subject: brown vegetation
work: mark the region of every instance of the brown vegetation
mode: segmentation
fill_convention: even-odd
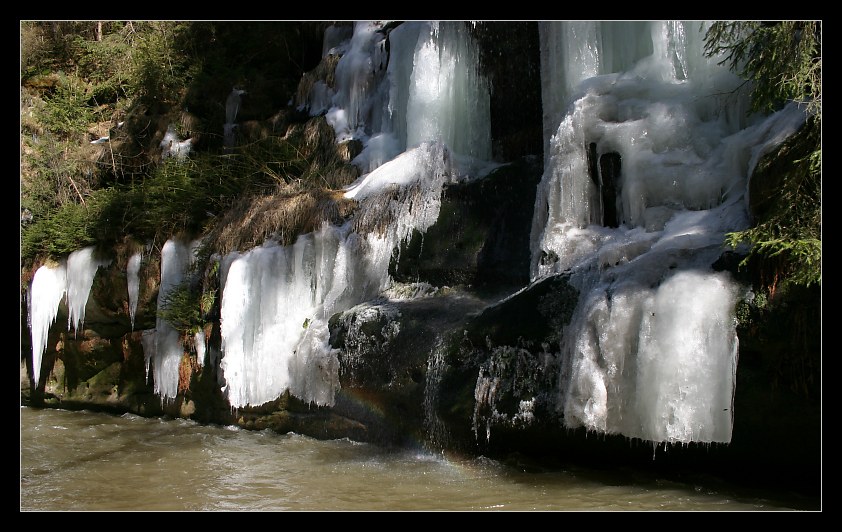
[[[233,205],[211,231],[207,241],[213,249],[223,255],[236,250],[245,250],[259,245],[268,238],[272,238],[284,245],[293,244],[298,235],[311,232],[319,228],[323,223],[340,224],[351,215],[356,205],[356,201],[345,198],[341,192],[325,189],[300,190],[294,185],[280,186],[274,194],[263,196],[242,198]]]

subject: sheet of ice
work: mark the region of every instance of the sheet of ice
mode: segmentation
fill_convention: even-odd
[[[348,187],[345,192],[345,197],[361,201],[372,196],[384,193],[390,189],[421,185],[434,195],[439,193],[442,185],[475,180],[487,175],[502,164],[453,153],[446,145],[440,142],[424,142],[413,148],[406,150],[387,162],[380,165],[373,171],[363,175]],[[425,205],[433,206],[438,200],[431,197]]]
[[[730,442],[733,417],[732,403],[735,390],[738,345],[733,310],[740,290],[726,273],[712,273],[708,264],[718,256],[719,248],[713,247],[691,256],[680,248],[647,252],[626,263],[610,268],[593,267],[576,271],[572,279],[583,295],[569,326],[565,330],[562,352],[566,363],[559,377],[560,405],[567,426],[658,442]]]
[[[579,303],[561,346],[564,368],[559,377],[559,405],[567,426],[655,441],[682,442],[730,442],[737,348],[733,310],[741,289],[728,273],[713,271],[712,265],[723,252],[725,233],[747,227],[746,193],[749,176],[760,155],[798,129],[805,115],[793,105],[771,116],[747,116],[748,97],[736,90],[742,82],[713,58],[704,58],[700,22],[541,22],[542,88],[545,106],[545,171],[537,191],[532,233],[532,279],[568,270],[580,293]],[[615,193],[607,193],[606,177],[589,159],[589,154],[612,154],[620,160]],[[603,226],[609,209],[616,213],[618,227]]]
[[[430,23],[428,31],[420,31],[413,60],[414,67],[410,79],[406,116],[406,147],[413,147],[424,141],[439,140],[445,144],[455,153],[485,160],[491,159],[490,117],[490,92],[487,80],[478,70],[479,54],[464,24],[459,22]]]
[[[293,382],[290,375],[291,366],[298,366],[297,358],[309,356],[304,351],[299,352],[298,344],[317,320],[325,320],[324,301],[332,292],[334,301],[338,301],[356,286],[353,272],[335,267],[340,253],[346,246],[342,231],[326,224],[320,231],[300,236],[293,246],[282,246],[270,241],[245,253],[228,255],[221,273],[224,279],[221,307],[222,358],[220,365],[225,383],[223,390],[231,406],[237,408],[249,405],[258,405],[275,399],[292,387],[301,392],[305,386]],[[338,381],[327,374],[322,384],[328,389],[306,387],[309,394],[301,399],[331,404]]]
[[[336,67],[334,88],[318,82],[312,86],[305,105],[313,116],[324,112],[327,121],[334,129],[338,143],[354,138],[363,142],[363,150],[354,161],[364,173],[370,172],[401,153],[425,142],[442,142],[454,153],[482,160],[490,159],[491,150],[490,127],[490,90],[487,81],[478,70],[479,55],[474,43],[462,22],[405,22],[388,32],[388,43],[383,21],[373,22],[356,22],[350,39],[337,43],[343,31],[335,29],[325,35],[325,52],[341,55]]]
[[[425,184],[425,188],[432,189],[438,189],[453,173],[450,150],[444,145],[440,143],[424,143],[413,149],[408,150],[380,166],[375,170],[363,176],[346,189],[345,197],[359,201],[384,192],[392,188],[403,188],[416,184]]]

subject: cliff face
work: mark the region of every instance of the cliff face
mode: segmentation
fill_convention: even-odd
[[[144,351],[144,332],[156,328],[161,266],[160,250],[147,250],[141,263],[137,310],[132,323],[127,300],[129,250],[120,246],[105,252],[116,259],[98,270],[85,309],[84,329],[69,332],[67,303],[62,303],[48,336],[37,388],[34,384],[26,300],[21,303],[21,402],[26,405],[188,418],[207,423],[236,424],[247,429],[291,431],[319,438],[348,438],[386,445],[413,445],[420,441],[436,449],[504,457],[526,456],[550,463],[588,462],[604,466],[630,464],[691,469],[725,475],[752,475],[757,479],[815,487],[821,470],[820,329],[799,329],[811,341],[799,347],[804,356],[788,357],[761,324],[771,315],[741,302],[746,311],[744,325],[738,328],[740,350],[734,410],[733,440],[727,445],[691,444],[652,449],[654,444],[612,434],[591,435],[584,428],[564,429],[558,378],[564,364],[558,349],[581,293],[564,272],[530,284],[530,239],[536,187],[542,176],[540,85],[536,28],[526,22],[508,35],[528,57],[515,73],[499,62],[491,112],[494,153],[506,163],[480,180],[444,185],[438,221],[424,233],[416,231],[391,260],[390,273],[396,283],[391,297],[368,301],[329,317],[329,345],[337,352],[339,387],[333,406],[315,406],[287,393],[266,404],[232,409],[226,400],[217,360],[199,360],[193,339],[184,336],[177,397],[164,400],[155,393],[148,355]],[[315,140],[311,159],[335,168],[353,159],[360,146],[322,143],[325,117],[286,119],[267,105],[262,113],[250,107],[239,129],[240,141],[259,138],[280,127],[299,128]],[[820,290],[790,296],[798,299],[775,306],[798,305],[807,320],[820,323]],[[500,52],[494,45],[507,28],[490,25],[479,32],[489,65]],[[221,350],[219,309],[204,330],[208,351]],[[724,253],[718,267],[739,277],[738,258]],[[775,174],[761,169],[751,180],[756,188]],[[515,101],[523,101],[525,120],[515,120]],[[526,86],[502,82],[517,74]],[[269,101],[256,89],[252,100]]]
[[[417,445],[418,441],[453,452],[529,457],[545,463],[639,464],[646,467],[700,470],[728,476],[734,471],[751,472],[755,479],[810,486],[819,472],[821,411],[815,379],[820,365],[815,344],[796,358],[784,351],[760,316],[741,327],[733,440],[727,445],[691,444],[653,451],[652,444],[616,435],[593,436],[583,429],[564,429],[559,408],[558,374],[562,365],[556,347],[580,296],[565,275],[552,276],[519,292],[527,267],[528,226],[519,207],[530,200],[507,195],[507,185],[540,177],[533,161],[528,159],[504,167],[484,181],[446,188],[439,222],[423,236],[423,246],[414,238],[401,250],[401,261],[392,265],[399,286],[414,299],[375,300],[334,315],[330,321],[330,346],[338,351],[340,386],[333,407],[310,405],[287,393],[274,402],[232,410],[225,399],[216,367],[197,365],[195,348],[188,340],[181,366],[178,397],[164,401],[155,394],[144,356],[143,330],[154,328],[159,264],[154,254],[143,264],[138,309],[132,331],[126,301],[126,274],[123,260],[98,270],[87,305],[83,332],[66,331],[67,304],[62,303],[43,358],[40,386],[33,387],[28,329],[22,329],[21,400],[26,405],[192,418],[197,421],[304,434],[319,438],[349,438],[386,445]],[[797,305],[801,313],[817,312],[820,293],[781,303],[783,310]],[[219,345],[218,321],[208,333],[209,349]],[[720,261],[739,275],[734,258]],[[781,320],[781,310],[765,319]]]
[[[22,370],[21,391],[25,403],[64,408],[82,408],[192,418],[203,422],[236,423],[249,428],[271,428],[325,437],[345,437],[348,430],[359,439],[391,443],[411,436],[422,439],[425,415],[423,408],[427,366],[434,339],[462,326],[468,315],[528,283],[530,211],[521,207],[534,202],[534,188],[522,184],[539,182],[541,169],[532,156],[500,168],[485,179],[444,188],[439,222],[425,234],[416,233],[400,251],[401,261],[393,261],[393,276],[409,295],[428,292],[428,297],[399,304],[400,327],[407,332],[390,336],[383,333],[396,314],[382,312],[383,323],[369,323],[352,309],[331,318],[331,344],[340,351],[342,390],[335,410],[314,408],[288,395],[281,401],[232,413],[222,394],[216,367],[203,367],[197,363],[196,348],[186,337],[177,398],[164,402],[155,394],[152,384],[154,376],[144,356],[143,333],[155,328],[160,277],[160,256],[152,252],[141,263],[138,304],[132,329],[127,296],[127,253],[116,249],[118,260],[98,270],[86,305],[83,331],[67,331],[67,301],[62,302],[48,339],[38,388],[33,388],[30,333],[23,320],[21,355]],[[381,420],[369,428],[356,424],[367,415],[346,403],[345,393],[361,393],[371,401],[385,391],[381,407],[390,414],[395,426]],[[219,317],[208,328],[209,348],[219,348]],[[321,426],[330,418],[335,430]],[[291,413],[279,417],[278,410]]]
[[[185,337],[177,398],[164,401],[153,392],[154,370],[144,349],[144,332],[156,328],[161,270],[161,249],[143,250],[137,307],[132,324],[127,297],[130,244],[96,252],[114,258],[108,267],[99,267],[87,302],[83,329],[75,332],[66,326],[69,311],[63,298],[48,336],[36,388],[32,374],[31,332],[28,326],[27,289],[22,300],[21,383],[22,401],[28,404],[188,417],[203,421],[311,433],[305,426],[314,415],[320,427],[326,414],[289,396],[279,400],[290,416],[272,416],[280,406],[248,407],[233,414],[222,393],[217,367],[202,368],[191,339]],[[135,162],[139,169],[168,154],[162,143],[171,124],[178,123],[195,151],[219,149],[223,125],[218,100],[233,84],[247,87],[236,114],[235,143],[248,144],[273,136],[295,139],[308,166],[301,174],[322,176],[328,186],[341,187],[359,176],[359,169],[348,164],[360,151],[359,141],[335,143],[332,129],[323,116],[309,117],[296,108],[284,106],[281,95],[296,91],[290,83],[300,65],[312,65],[321,50],[327,24],[313,23],[279,28],[275,38],[271,23],[249,30],[239,24],[198,24],[190,31],[211,45],[202,52],[208,65],[237,64],[231,73],[200,70],[185,94],[181,109],[164,101],[133,107],[119,131],[113,131],[111,149],[121,161]],[[540,87],[536,23],[518,23],[518,38],[509,40],[530,53],[519,63],[522,77],[516,84],[506,66],[494,60],[505,28],[485,28],[482,32],[489,71],[493,68],[498,82],[491,117],[498,135],[517,139],[496,141],[498,159],[522,158],[498,171],[495,177],[473,184],[452,185],[444,192],[441,220],[427,237],[417,232],[402,252],[404,260],[393,262],[392,273],[399,283],[422,279],[436,286],[458,285],[483,296],[504,294],[528,283],[529,228],[535,186],[540,178]],[[226,215],[210,234],[220,249],[228,251],[256,246],[272,228],[253,222],[243,210]],[[338,55],[330,54],[298,80],[297,94],[304,99],[315,82],[335,87]],[[531,119],[513,121],[511,103],[525,96]],[[220,348],[218,306],[214,323],[205,325],[210,348]],[[354,424],[347,420],[334,431],[321,427],[314,432],[330,438],[345,435]],[[277,47],[295,36],[289,63],[279,62]],[[351,24],[336,24],[333,40],[350,37]],[[422,360],[412,375],[423,384],[426,360]],[[35,266],[21,276],[23,288],[32,282]],[[376,431],[400,439],[399,430],[380,428]],[[324,199],[316,197],[312,209],[323,209]],[[401,25],[395,22],[383,28],[384,34]],[[331,222],[340,224],[347,206]],[[291,244],[296,235],[278,234]],[[355,365],[344,358],[349,376]],[[361,439],[377,439],[359,432],[354,433]],[[300,226],[299,232],[311,231],[316,227]],[[279,207],[264,201],[266,211]]]

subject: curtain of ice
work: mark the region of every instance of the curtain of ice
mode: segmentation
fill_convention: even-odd
[[[226,382],[224,391],[232,407],[261,404],[275,399],[288,390],[301,399],[321,405],[332,405],[339,386],[337,354],[329,347],[327,321],[332,314],[375,297],[390,285],[389,263],[397,246],[416,230],[425,232],[437,217],[442,185],[453,172],[446,147],[437,143],[426,143],[396,158],[370,174],[347,194],[361,202],[391,191],[393,187],[416,187],[406,202],[391,202],[385,212],[380,204],[371,204],[372,215],[390,217],[393,221],[383,231],[360,234],[353,231],[351,221],[340,228],[326,224],[318,231],[300,236],[292,246],[282,246],[271,240],[249,252],[228,254],[221,263],[222,294],[221,327],[223,357],[220,365]]]
[[[226,383],[224,391],[232,407],[261,404],[275,399],[290,387],[290,360],[294,356],[296,345],[316,317],[321,300],[330,288],[333,280],[333,265],[340,239],[334,230],[326,226],[320,233],[300,237],[294,246],[281,246],[271,242],[242,254],[233,254],[226,257],[223,270],[224,281],[221,311],[221,326],[223,358],[220,364]]]
[[[68,312],[68,331],[73,327],[76,333],[84,326],[85,309],[96,272],[101,267],[111,264],[111,259],[104,259],[95,256],[95,248],[91,246],[73,252],[64,260],[53,266],[43,265],[37,270],[32,283],[30,299],[30,313],[33,359],[33,373],[36,387],[39,381],[42,356],[45,350],[49,331],[57,316],[60,303],[65,295]]]
[[[323,112],[334,129],[338,143],[352,138],[362,141],[364,149],[354,162],[366,173],[423,142],[434,141],[443,143],[455,154],[480,160],[489,160],[491,155],[490,122],[490,88],[484,76],[478,69],[479,53],[463,22],[415,22],[403,22],[388,33],[388,53],[383,22],[355,22],[351,39],[337,43],[333,40],[342,33],[335,29],[325,35],[325,53],[341,54],[336,67],[334,88],[316,82],[307,100],[307,106],[314,115]]]
[[[350,39],[340,41],[341,30],[330,31],[325,38],[325,53],[341,54],[335,73],[335,88],[315,84],[308,101],[310,112],[325,108],[325,97],[331,98],[325,119],[335,128],[337,143],[353,138],[363,141],[364,151],[355,161],[365,173],[345,194],[361,203],[359,218],[389,220],[379,228],[355,233],[353,221],[341,227],[325,225],[319,231],[300,236],[293,246],[283,246],[271,241],[247,252],[229,254],[221,263],[222,294],[221,323],[223,357],[220,363],[229,404],[234,408],[271,402],[287,390],[301,399],[321,405],[332,405],[338,385],[338,359],[328,343],[327,319],[333,314],[376,296],[390,286],[389,264],[400,243],[410,237],[413,231],[426,231],[437,219],[443,183],[469,175],[475,177],[488,168],[474,162],[490,155],[489,102],[488,84],[477,70],[478,53],[461,23],[406,22],[391,31],[388,55],[382,23],[356,22]]]
[[[744,201],[748,177],[759,153],[795,129],[804,118],[792,107],[766,119],[756,116],[746,119],[747,98],[735,90],[742,81],[717,63],[719,58],[704,58],[702,24],[662,20],[657,22],[546,22],[540,24],[545,143],[545,171],[537,191],[532,237],[532,279],[564,271],[571,271],[571,280],[581,291],[580,300],[561,347],[565,363],[559,379],[559,405],[568,426],[656,441],[685,442],[730,442],[737,346],[733,309],[740,289],[728,274],[714,272],[711,266],[723,251],[724,233],[745,228],[748,222]],[[600,176],[591,176],[587,156],[592,144],[597,155],[618,154],[621,168],[615,196],[605,197]],[[602,227],[606,201],[615,206],[620,227]]]
[[[486,160],[491,159],[489,88],[486,79],[478,70],[479,52],[472,41],[464,24],[456,22],[431,24],[420,32],[413,59],[414,68],[410,77],[410,87],[406,113],[406,147],[413,147],[424,141],[437,140],[448,146],[454,153]]]

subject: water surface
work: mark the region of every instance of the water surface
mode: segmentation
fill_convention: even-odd
[[[456,459],[426,452],[386,450],[373,445],[343,440],[322,441],[299,435],[200,424],[185,420],[21,407],[20,510],[25,511],[544,511],[782,511],[818,509],[817,503],[791,495],[779,496],[739,490],[712,482],[708,485],[673,482],[642,473],[623,470],[614,472],[573,469],[538,473],[515,468],[487,458]]]

